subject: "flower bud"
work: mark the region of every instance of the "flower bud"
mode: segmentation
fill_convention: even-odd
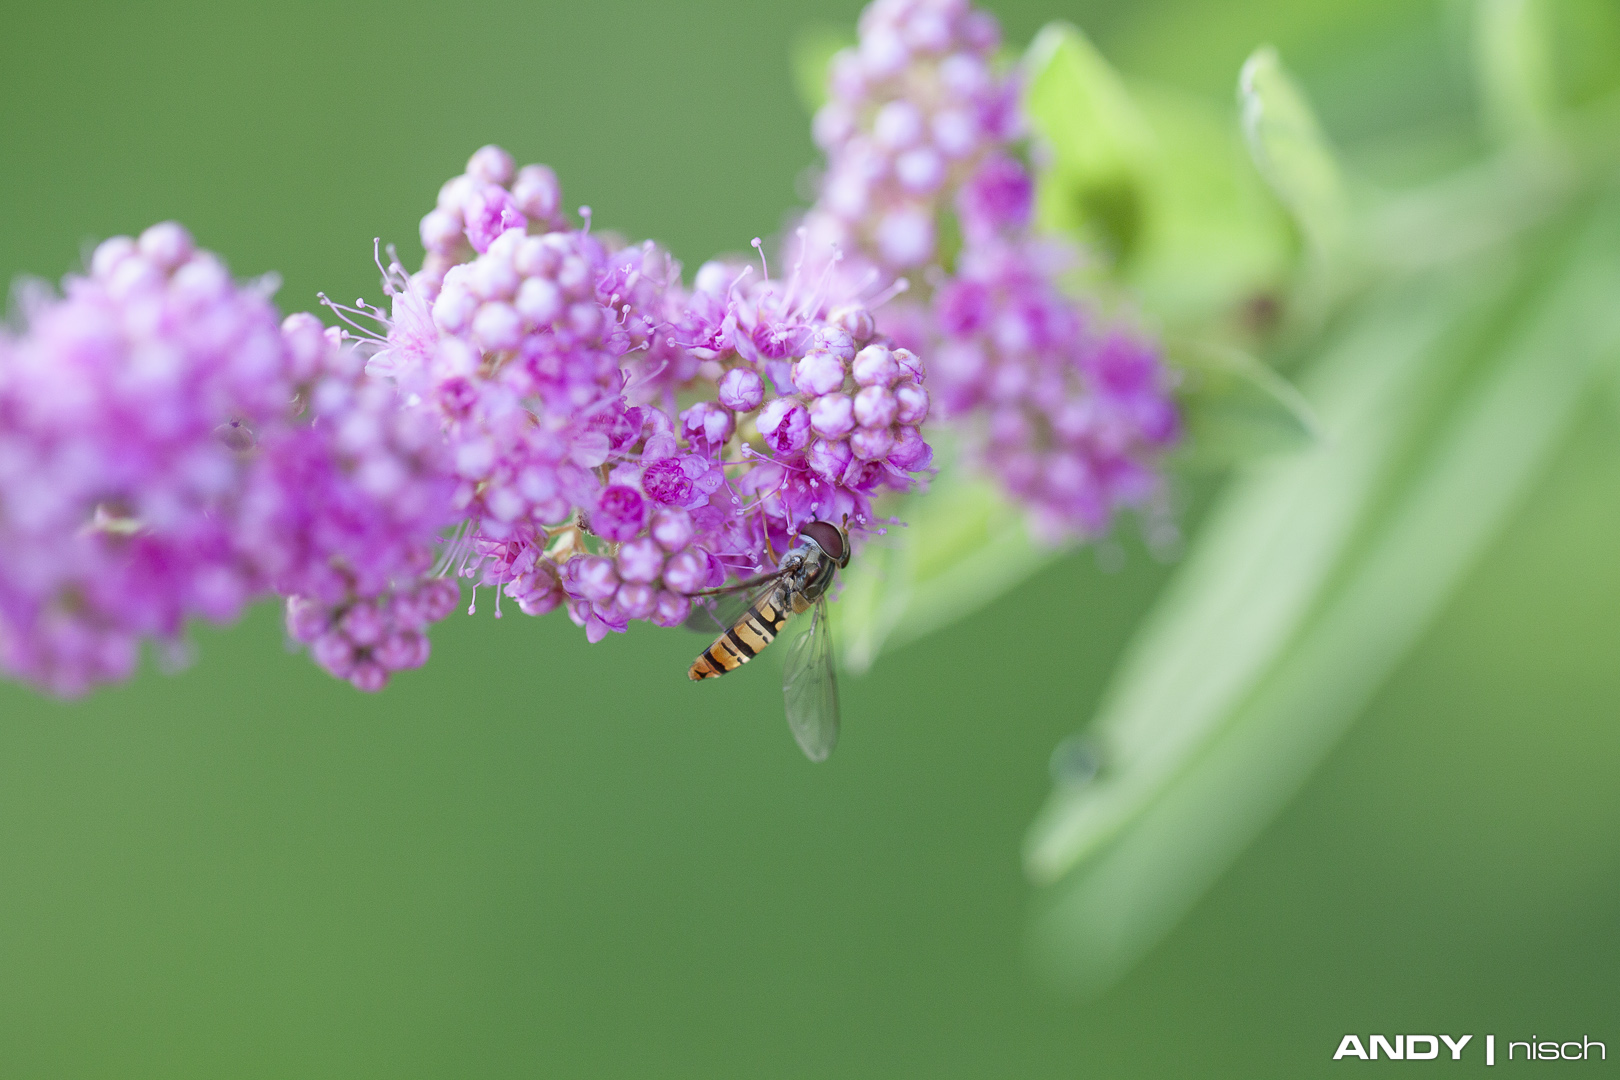
[[[640,492],[628,486],[610,486],[603,491],[589,519],[590,529],[604,539],[615,542],[623,542],[634,538],[641,530],[646,520],[646,504]]]
[[[532,219],[549,222],[557,216],[561,202],[560,185],[554,172],[546,165],[533,164],[522,167],[511,187],[513,197],[522,211]]]
[[[369,693],[378,692],[385,688],[390,676],[389,670],[374,660],[369,659],[358,662],[348,677],[349,681],[356,689]]]
[[[806,458],[810,468],[823,478],[835,482],[843,476],[853,458],[853,454],[847,441],[820,439],[811,446]]]
[[[613,560],[604,556],[577,556],[564,566],[564,583],[570,594],[593,601],[606,602],[614,596],[620,584]]]
[[[480,306],[472,321],[472,334],[475,344],[485,351],[501,351],[514,350],[521,344],[523,336],[522,320],[510,304],[491,301]]]
[[[793,365],[793,383],[801,393],[817,396],[840,390],[843,386],[845,378],[844,364],[835,356],[827,352],[811,352]]]
[[[874,121],[874,135],[878,144],[890,150],[903,150],[915,144],[921,137],[923,129],[922,115],[916,106],[905,100],[895,100],[884,105],[878,112]]]
[[[894,396],[897,403],[896,419],[899,423],[915,425],[921,424],[927,418],[930,402],[928,391],[921,386],[914,383],[904,383],[895,389]]]
[[[895,422],[898,410],[898,405],[895,395],[883,386],[867,386],[858,393],[854,401],[854,415],[857,422],[864,428],[886,428]]]
[[[934,225],[931,215],[921,210],[909,207],[902,207],[885,214],[877,226],[876,237],[878,247],[884,259],[893,266],[902,268],[921,265],[930,259],[934,252]]]
[[[487,145],[474,152],[470,158],[465,169],[465,174],[490,184],[504,185],[511,179],[514,165],[513,159],[504,149],[495,145]]]
[[[620,586],[615,598],[615,604],[627,617],[637,619],[646,618],[654,612],[658,597],[658,591],[646,583],[627,583]]]
[[[190,233],[177,222],[170,221],[156,224],[146,229],[141,235],[138,244],[141,255],[163,270],[171,271],[185,263],[192,257],[195,247]]]
[[[676,552],[685,548],[695,536],[694,524],[689,514],[683,509],[668,507],[654,512],[651,521],[650,534],[665,551]]]
[[[789,398],[776,398],[766,404],[757,417],[756,426],[760,434],[770,448],[777,453],[789,453],[801,449],[808,443],[810,435],[810,425],[808,413],[801,405]]]
[[[862,349],[855,358],[852,370],[856,383],[861,386],[889,386],[899,377],[900,369],[888,347],[881,344],[874,344]]]
[[[810,425],[817,434],[830,438],[839,438],[849,433],[855,425],[853,405],[849,397],[841,393],[831,393],[819,397],[812,403],[810,411]]]
[[[561,316],[563,309],[563,296],[554,282],[542,277],[531,277],[524,280],[518,290],[514,306],[517,312],[530,323],[541,328],[548,327]]]
[[[874,429],[860,428],[848,439],[855,457],[865,460],[872,460],[884,457],[889,451],[893,443],[893,437],[889,429],[885,428]]]
[[[705,553],[696,548],[688,547],[672,556],[664,569],[664,579],[669,588],[681,594],[690,594],[706,587],[709,573],[708,559]]]
[[[322,668],[337,678],[347,678],[354,669],[355,659],[355,648],[342,633],[337,631],[329,631],[318,638],[310,645],[311,658]]]
[[[870,311],[863,306],[854,305],[842,308],[832,313],[832,320],[849,335],[856,346],[863,345],[876,333],[875,321]]]
[[[741,412],[748,412],[758,408],[763,401],[764,385],[759,375],[750,369],[738,367],[727,371],[718,384],[718,400],[725,408]]]
[[[687,598],[671,591],[665,590],[658,594],[655,610],[650,618],[657,626],[670,627],[681,625],[691,613],[691,601]]]
[[[311,643],[326,631],[329,622],[326,607],[305,597],[288,597],[285,614],[285,625],[288,635],[295,641],[305,644]]]
[[[365,647],[375,644],[381,639],[387,628],[384,617],[375,604],[368,602],[361,602],[353,605],[345,613],[339,623],[340,629],[353,644],[360,647]]]
[[[903,426],[895,435],[894,442],[888,454],[888,460],[897,467],[903,470],[913,472],[928,468],[932,460],[932,450],[915,427]]]
[[[729,411],[709,402],[700,402],[680,414],[682,433],[691,444],[702,446],[717,446],[726,442],[734,428],[734,417]]]
[[[415,629],[393,633],[374,649],[371,657],[388,672],[421,667],[429,656],[429,644],[425,635]]]
[[[663,550],[652,536],[641,536],[629,541],[621,548],[617,557],[617,568],[621,581],[646,583],[657,580],[663,569],[665,559]]]

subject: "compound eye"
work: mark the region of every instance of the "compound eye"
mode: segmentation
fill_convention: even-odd
[[[809,538],[832,560],[841,565],[848,555],[842,532],[838,527],[830,523],[818,520],[809,522],[800,529],[800,535]]]

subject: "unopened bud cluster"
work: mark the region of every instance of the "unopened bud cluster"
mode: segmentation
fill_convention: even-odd
[[[670,626],[686,619],[691,593],[770,567],[811,517],[849,518],[857,534],[872,526],[871,497],[880,490],[909,488],[932,456],[917,427],[929,411],[918,357],[877,339],[873,316],[827,281],[812,283],[799,268],[783,282],[742,263],[706,263],[688,290],[676,262],[653,243],[618,247],[518,195],[524,177],[552,176],[538,165],[515,171],[503,151],[485,147],[422,223],[432,242],[423,269],[412,276],[391,267],[392,309],[372,363],[439,415],[465,520],[448,553],[453,568],[535,615],[563,605],[594,641],[636,618]]]
[[[932,463],[924,422],[956,417],[977,439],[968,450],[1054,539],[1103,532],[1115,512],[1159,497],[1158,458],[1180,433],[1159,353],[1141,337],[1099,323],[1055,284],[1074,254],[1031,231],[1031,182],[1018,157],[1018,79],[997,67],[998,26],[965,0],[876,0],[860,18],[860,44],[833,59],[830,98],[814,125],[828,160],[819,198],[789,246],[786,274],[743,259],[706,262],[688,285],[677,262],[655,242],[625,244],[566,213],[556,174],[489,145],[477,151],[421,220],[422,266],[410,274],[393,255],[381,270],[390,308],[326,304],[350,329],[328,328],[309,313],[280,320],[263,285],[241,283],[175,223],[105,242],[61,290],[23,289],[20,325],[0,330],[0,669],[62,696],[130,675],[143,644],[177,645],[188,620],[229,621],[260,596],[284,597],[287,633],[326,671],[368,691],[428,659],[427,628],[457,607],[459,578],[532,616],[563,607],[593,642],[637,619],[668,627],[687,619],[694,594],[774,567],[808,520],[845,523],[856,539],[879,529],[874,498],[913,489]]]
[[[236,284],[218,257],[197,249],[183,227],[167,223],[99,245],[85,274],[67,277],[60,299],[39,288],[32,293],[21,334],[0,333],[0,668],[61,696],[130,675],[143,641],[176,645],[188,619],[230,622],[249,602],[272,592],[313,595],[333,604],[383,594],[429,568],[435,536],[450,522],[452,488],[443,478],[443,451],[434,428],[403,412],[396,387],[366,375],[363,358],[309,314],[281,322],[262,288]]]
[[[1105,533],[1120,508],[1149,506],[1164,495],[1157,461],[1180,434],[1168,373],[1152,343],[1121,326],[1107,326],[1057,286],[1061,274],[1074,268],[1078,254],[1056,239],[1034,235],[1031,220],[1031,179],[1013,151],[1024,126],[1017,107],[1018,73],[997,71],[992,57],[1000,36],[992,17],[962,0],[876,0],[861,16],[859,45],[834,56],[829,75],[829,100],[816,117],[815,134],[828,159],[818,198],[805,220],[812,236],[845,249],[836,273],[845,280],[884,283],[905,272],[911,295],[878,311],[880,330],[930,356],[930,381],[943,419],[954,419],[968,430],[970,455],[1027,509],[1034,529],[1053,542]]]

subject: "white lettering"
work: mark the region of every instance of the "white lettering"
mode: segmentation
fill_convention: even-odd
[[[1600,1060],[1606,1060],[1606,1048],[1604,1044],[1596,1041],[1592,1041],[1587,1037],[1583,1035],[1583,1059],[1589,1058],[1589,1050],[1591,1046],[1598,1046],[1600,1049]]]
[[[1494,1034],[1488,1034],[1486,1045],[1486,1064],[1493,1067],[1495,1063],[1495,1043]]]
[[[1454,1041],[1447,1035],[1441,1035],[1440,1037],[1451,1052],[1452,1060],[1460,1060],[1461,1051],[1471,1039],[1473,1035],[1470,1034],[1462,1036],[1460,1040]],[[1492,1047],[1492,1053],[1494,1056],[1494,1044]]]
[[[1403,1060],[1403,1036],[1395,1035],[1393,1047],[1383,1035],[1373,1034],[1370,1038],[1370,1056],[1371,1060],[1377,1060],[1380,1047],[1382,1047],[1387,1057],[1391,1060]]]
[[[1428,1060],[1437,1058],[1439,1051],[1438,1039],[1432,1035],[1406,1035],[1406,1059],[1411,1060]],[[1421,1042],[1427,1045],[1426,1051],[1418,1052],[1417,1045]]]
[[[1357,1035],[1347,1034],[1342,1039],[1338,1049],[1334,1056],[1334,1060],[1338,1060],[1348,1055],[1356,1057],[1363,1060],[1367,1059],[1367,1053]]]
[[[1527,1060],[1534,1058],[1534,1051],[1531,1043],[1527,1042],[1509,1042],[1508,1047],[1510,1061],[1514,1060],[1514,1048],[1521,1046],[1525,1048]]]

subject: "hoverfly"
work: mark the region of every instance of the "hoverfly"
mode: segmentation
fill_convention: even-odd
[[[730,586],[693,593],[694,598],[752,593],[747,608],[734,618],[713,617],[726,629],[692,664],[688,676],[694,681],[722,675],[741,666],[772,642],[792,615],[813,609],[810,627],[793,642],[785,662],[784,685],[785,708],[789,726],[802,750],[813,761],[826,760],[836,743],[839,731],[839,706],[825,596],[837,571],[849,564],[851,549],[849,535],[843,527],[815,519],[800,527],[795,543],[776,569]],[[710,612],[694,612],[694,621]]]

